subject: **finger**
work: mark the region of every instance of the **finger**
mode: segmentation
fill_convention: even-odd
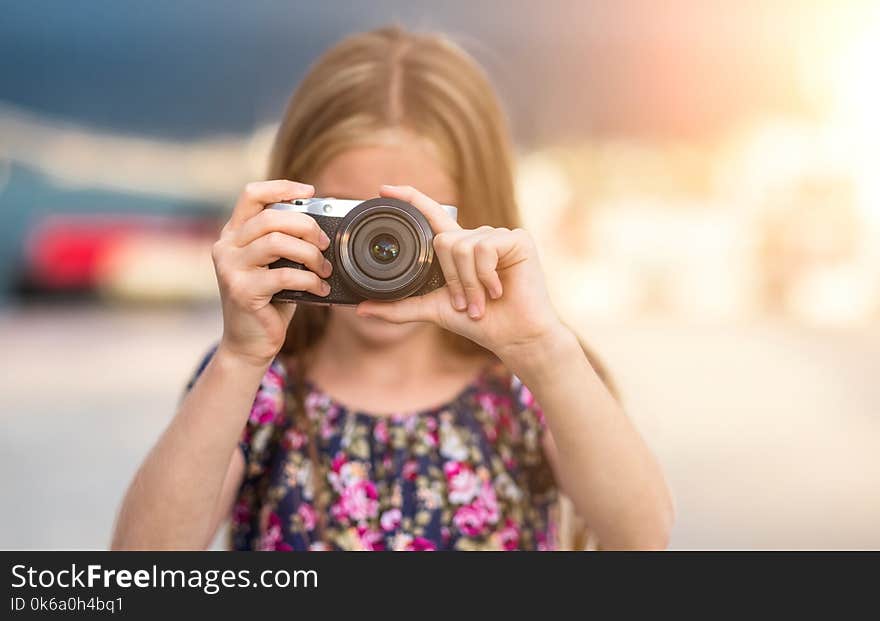
[[[428,322],[438,323],[439,316],[436,306],[436,294],[441,290],[436,290],[424,296],[415,296],[392,302],[386,302],[371,300],[360,303],[355,310],[359,317],[368,317],[381,319],[393,323]]]
[[[229,223],[233,227],[241,226],[245,222],[262,211],[266,204],[299,198],[308,198],[314,195],[314,187],[310,185],[287,180],[270,180],[272,181],[253,182],[246,185],[233,210]]]
[[[506,238],[510,235],[510,231],[506,229],[496,229],[492,234],[477,241],[474,247],[474,259],[477,277],[484,286],[492,299],[499,299],[503,293],[503,287],[497,271],[499,260],[499,250],[502,245],[507,246]]]
[[[382,185],[380,189],[380,196],[402,200],[415,206],[426,218],[435,234],[461,229],[457,222],[443,210],[437,202],[410,186],[400,186]]]
[[[461,280],[461,284],[467,301],[467,315],[473,319],[478,319],[482,317],[485,311],[486,301],[486,289],[477,275],[474,251],[476,244],[492,232],[479,230],[468,236],[461,238],[452,245],[452,257],[455,263],[456,270]]]
[[[306,270],[286,267],[271,269],[255,270],[252,274],[251,288],[256,296],[270,296],[283,290],[305,291],[323,297],[330,293],[330,285],[313,272]]]
[[[435,236],[433,242],[434,250],[444,276],[452,305],[458,311],[464,311],[467,307],[467,302],[458,272],[452,256],[452,248],[455,242],[469,232],[462,230],[441,233]]]
[[[330,276],[333,267],[325,258],[317,246],[301,239],[275,231],[261,237],[246,246],[243,250],[243,259],[247,267],[260,267],[265,266],[281,258],[292,260],[305,265],[308,269],[325,278]]]
[[[237,245],[244,246],[263,236],[273,232],[278,232],[303,239],[323,250],[328,247],[330,240],[313,217],[303,213],[270,209],[264,209],[263,211],[249,219],[242,226],[235,237]]]

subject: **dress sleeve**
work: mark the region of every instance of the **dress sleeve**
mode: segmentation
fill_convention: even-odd
[[[247,466],[246,477],[249,478],[261,475],[267,466],[271,452],[271,441],[276,431],[280,429],[285,419],[284,403],[285,369],[279,361],[275,360],[270,366],[262,379],[254,400],[249,416],[242,433],[240,445]]]

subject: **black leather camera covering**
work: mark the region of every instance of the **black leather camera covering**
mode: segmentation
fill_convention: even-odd
[[[346,218],[309,214],[332,241],[323,254],[333,267],[333,272],[327,280],[330,286],[330,294],[325,297],[318,296],[309,292],[288,290],[282,290],[273,296],[273,301],[334,305],[355,305],[369,298],[353,290],[343,275],[335,252],[338,241],[338,232]],[[381,298],[386,301],[425,294],[445,285],[445,280],[435,255],[425,277],[424,283],[414,291],[395,298]],[[287,267],[306,269],[302,264],[282,258],[269,265],[270,268]]]

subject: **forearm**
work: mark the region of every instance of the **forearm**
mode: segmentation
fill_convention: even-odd
[[[112,543],[113,548],[129,549],[182,548],[190,549],[204,547],[211,537],[212,517],[229,465],[261,380],[268,366],[243,360],[226,352],[221,345],[183,401],[178,412],[148,455],[131,484],[121,507]]]
[[[661,548],[667,545],[672,519],[672,502],[660,466],[630,420],[591,367],[575,336],[563,326],[538,345],[507,353],[502,358],[529,388],[543,409],[556,449],[556,467],[561,486],[591,529],[596,532],[603,548]]]

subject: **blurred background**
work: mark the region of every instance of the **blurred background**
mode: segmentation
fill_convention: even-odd
[[[518,190],[528,226],[538,238],[551,287],[562,313],[602,354],[619,382],[629,411],[664,464],[679,507],[673,548],[880,548],[880,114],[880,2],[856,0],[529,1],[219,2],[204,0],[138,2],[0,2],[0,341],[6,353],[0,363],[0,483],[5,500],[0,525],[1,548],[99,548],[107,546],[115,510],[138,463],[174,412],[184,381],[203,352],[219,336],[220,320],[208,247],[243,183],[263,176],[265,160],[286,99],[315,56],[342,36],[391,22],[449,33],[484,64],[506,105],[518,149]]]

